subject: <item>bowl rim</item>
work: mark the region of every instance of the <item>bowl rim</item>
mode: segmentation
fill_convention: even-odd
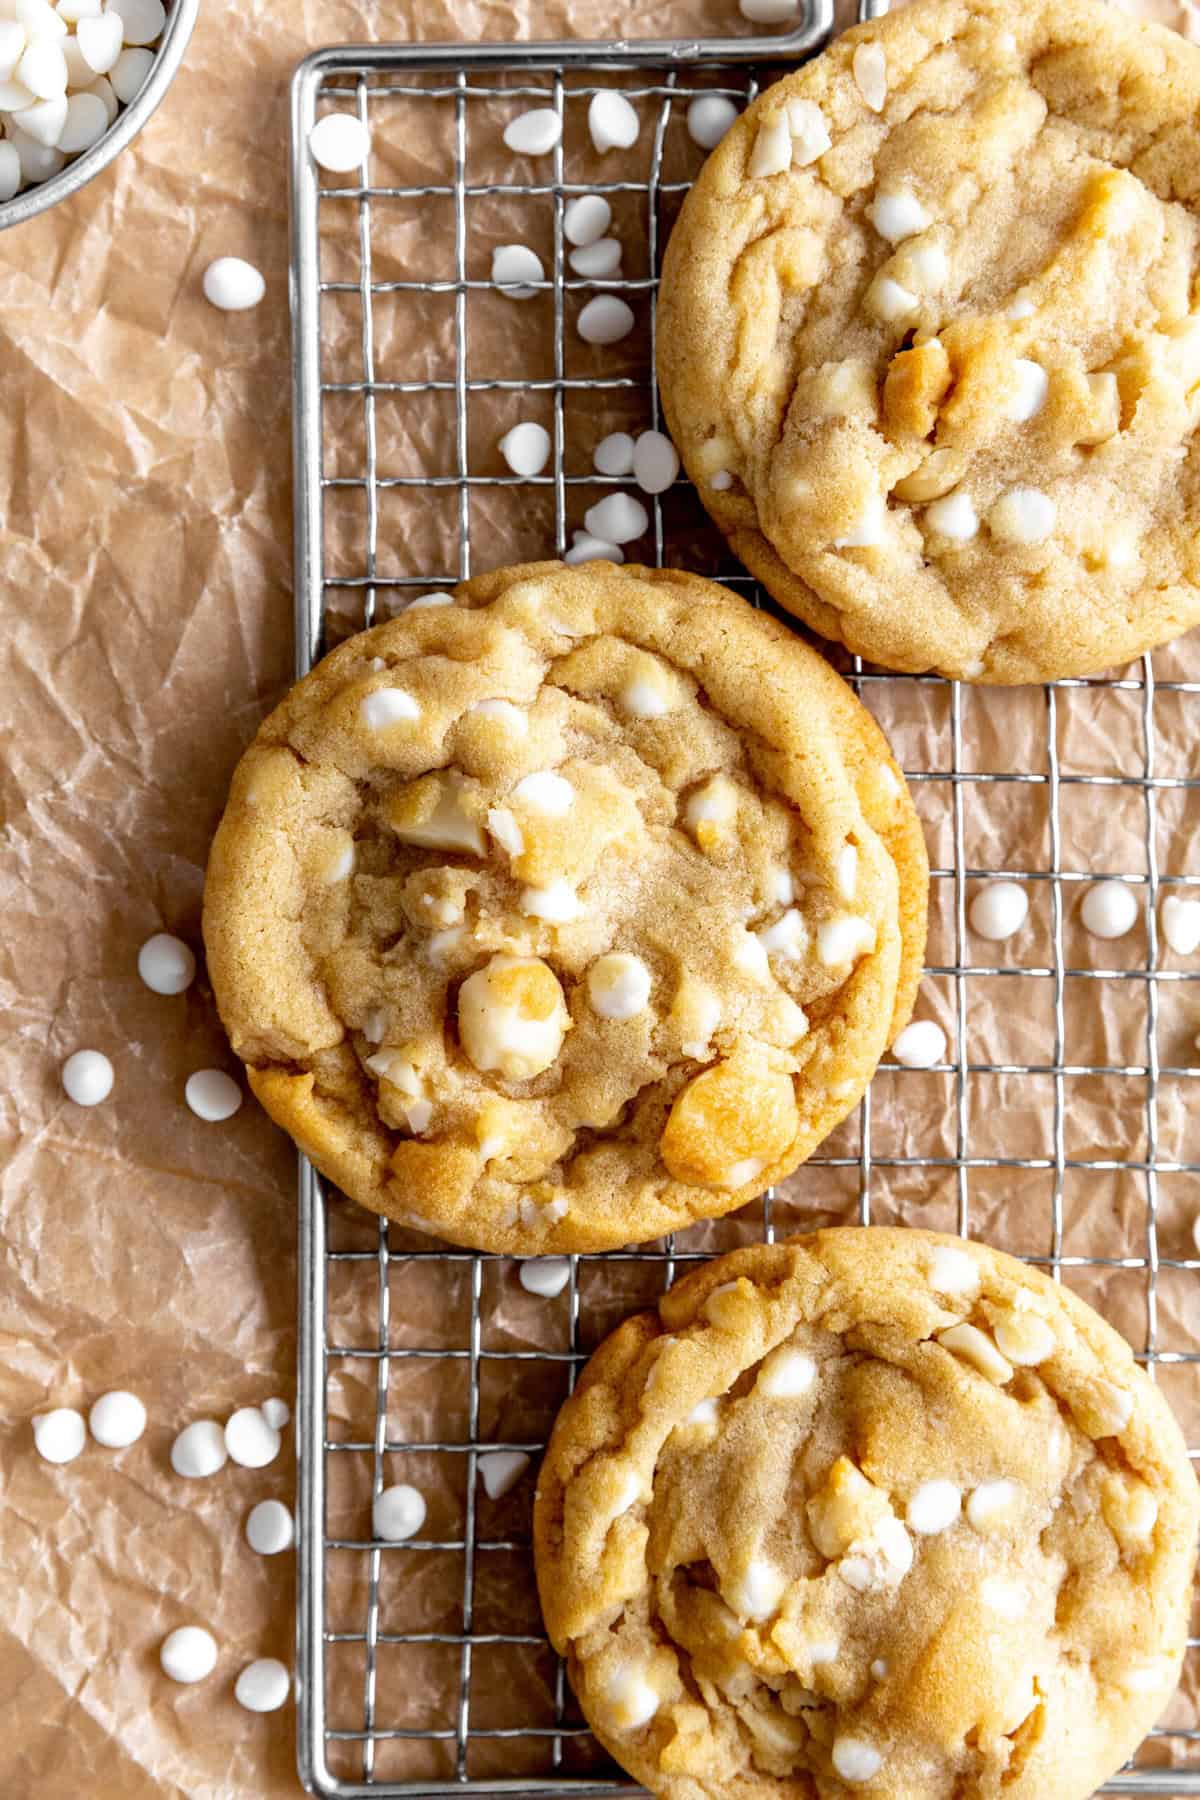
[[[169,0],[166,23],[157,45],[152,47],[155,61],[145,82],[130,104],[124,106],[101,138],[90,148],[46,181],[25,189],[8,201],[0,202],[0,231],[25,222],[79,191],[112,162],[117,155],[133,140],[159,106],[179,69],[199,14],[200,0]]]

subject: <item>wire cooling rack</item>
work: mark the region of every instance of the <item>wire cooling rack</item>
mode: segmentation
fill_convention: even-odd
[[[887,1066],[875,1083],[939,1081],[944,1120],[937,1142],[881,1141],[882,1104],[872,1096],[788,1187],[734,1218],[637,1251],[573,1259],[563,1296],[538,1302],[520,1290],[513,1261],[445,1249],[350,1208],[303,1162],[300,1175],[299,1763],[311,1792],[337,1797],[491,1792],[599,1796],[631,1792],[589,1737],[539,1624],[529,1557],[529,1488],[493,1503],[476,1479],[484,1450],[540,1451],[555,1410],[603,1331],[709,1253],[826,1219],[914,1217],[904,1200],[935,1195],[942,1210],[920,1222],[982,1235],[1074,1282],[1120,1321],[1199,1439],[1195,1334],[1179,1329],[1199,1263],[1173,1220],[1194,1215],[1196,1163],[1159,1126],[1165,1092],[1184,1107],[1195,1068],[1177,1053],[1191,973],[1164,965],[1156,919],[1160,891],[1186,891],[1188,876],[1162,872],[1164,832],[1200,783],[1161,750],[1164,708],[1176,724],[1200,691],[1200,670],[1146,661],[1120,678],[1028,689],[1022,766],[980,767],[973,755],[979,694],[933,677],[890,676],[846,657],[841,666],[887,726],[899,701],[938,724],[905,762],[931,832],[935,928],[926,983],[949,1023],[950,1061],[928,1075]],[[832,29],[832,0],[812,0],[795,32],[769,41],[341,48],[310,57],[294,79],[292,176],[297,670],[303,674],[339,633],[373,623],[412,596],[507,561],[562,552],[605,481],[590,468],[599,419],[643,429],[660,423],[653,373],[653,294],[668,227],[700,160],[682,125],[688,101],[703,91],[750,101],[771,62],[819,49]],[[1136,949],[1081,950],[1071,922],[1079,887],[1097,874],[1071,854],[1080,806],[1092,820],[1111,808],[1117,866],[1145,903]],[[549,273],[528,313],[494,289],[474,250],[498,204],[539,222]],[[561,219],[574,193],[605,192],[624,224],[628,258],[643,238],[645,267],[598,282],[571,272]],[[995,874],[1025,882],[1039,904],[1039,932],[986,961],[966,925],[972,883]],[[1200,1794],[1200,1769],[1176,1767],[1200,1732],[1185,1706],[1108,1791]],[[636,361],[580,361],[572,318],[594,291],[621,292],[642,314]],[[590,169],[576,159],[590,95],[617,85],[643,117],[637,165],[617,155]],[[329,107],[355,110],[373,132],[370,165],[326,186],[305,151],[312,122]],[[644,560],[706,567],[695,496],[685,482],[656,500]],[[532,164],[487,160],[505,116],[532,106],[553,106],[565,120],[562,144]],[[397,1546],[372,1538],[371,1501],[384,1485],[409,1478],[433,1496],[424,1535]],[[550,472],[527,481],[507,473],[494,454],[500,429],[531,413],[547,422],[555,448]],[[974,807],[980,796],[997,816],[1037,804],[1046,854],[1010,866],[1002,831],[980,844]],[[1029,1027],[1020,1048],[974,1041],[970,1003],[982,983],[1005,990],[1002,1012]],[[1104,1000],[1131,1023],[1117,1044],[1073,1055],[1079,1009]],[[1074,764],[1070,727],[1082,710],[1102,739],[1115,707],[1116,766]],[[1043,1123],[1043,1155],[1005,1154],[1004,1107],[1031,1105]],[[1101,1255],[1074,1228],[1079,1192],[1111,1194],[1112,1233]],[[480,366],[474,338],[495,304],[509,308],[504,366]],[[1109,1099],[1121,1140],[1073,1141],[1080,1104],[1103,1120]],[[424,561],[420,522],[427,512],[454,551],[441,568]],[[713,559],[705,570],[760,601],[744,570]],[[862,0],[860,17],[884,12],[887,0]]]

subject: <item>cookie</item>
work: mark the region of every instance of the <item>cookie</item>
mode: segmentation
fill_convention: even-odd
[[[366,1207],[460,1243],[516,1254],[599,1249],[647,1239],[738,1206],[790,1172],[852,1108],[910,1010],[924,946],[927,861],[911,800],[877,726],[838,677],[785,628],[712,583],[674,572],[542,564],[493,573],[345,642],[304,679],[265,723],[238,768],[209,862],[204,920],[209,969],[223,1019],[260,1101],[330,1179]]]
[[[668,1800],[723,1796],[833,1800],[860,1789],[882,1800],[1085,1800],[1133,1751],[1171,1696],[1184,1654],[1200,1504],[1183,1439],[1165,1403],[1122,1339],[1087,1305],[1031,1267],[980,1245],[917,1230],[847,1228],[739,1251],[700,1268],[600,1346],[558,1418],[540,1477],[535,1512],[536,1573],[547,1626],[596,1737],[642,1785]]]
[[[884,666],[1001,684],[1079,675],[1122,663],[1200,620],[1200,313],[1194,272],[1198,254],[1200,54],[1173,33],[1086,0],[921,0],[839,38],[825,53],[768,89],[730,131],[704,167],[669,240],[659,306],[659,375],[671,431],[703,501],[741,559],[782,605],[827,637]]]

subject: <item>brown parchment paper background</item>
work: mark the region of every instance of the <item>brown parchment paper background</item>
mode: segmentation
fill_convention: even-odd
[[[276,1466],[188,1485],[169,1472],[170,1439],[187,1421],[293,1389],[294,1353],[294,1156],[251,1101],[226,1125],[204,1125],[181,1102],[188,1072],[230,1062],[204,977],[182,998],[152,996],[136,978],[137,947],[160,928],[198,942],[203,862],[233,762],[287,682],[291,662],[289,404],[286,292],[286,92],[291,67],[309,49],[338,40],[683,34],[740,29],[731,0],[640,6],[601,0],[392,0],[209,0],[171,96],[134,148],[71,204],[0,238],[0,584],[4,613],[0,1104],[6,1159],[0,1183],[0,1794],[7,1800],[294,1797],[293,1711],[255,1719],[233,1703],[233,1677],[252,1656],[292,1657],[293,1557],[255,1558],[240,1531],[254,1501],[293,1492],[292,1436]],[[1062,1077],[1065,1155],[1108,1167],[1065,1171],[1061,1246],[1069,1278],[1139,1346],[1186,1354],[1200,1341],[1191,1223],[1200,1194],[1189,1173],[1159,1174],[1157,1316],[1147,1309],[1147,1182],[1139,1162],[1186,1163],[1192,1151],[1185,1076],[1164,1074],[1153,1118],[1144,1073]],[[907,768],[936,775],[916,788],[937,869],[953,867],[957,792],[966,867],[1050,869],[1048,786],[955,784],[949,691],[908,683],[868,690]],[[954,1229],[961,1195],[955,1169],[890,1167],[895,1158],[955,1156],[958,1130],[953,1076],[882,1071],[872,1090],[870,1216]],[[951,1027],[963,1001],[968,1062],[1046,1066],[1054,1060],[1053,986],[1048,980],[929,977],[919,1010]],[[1052,1074],[968,1074],[965,1113],[972,1158],[1054,1158]],[[1145,796],[1135,785],[1061,788],[1061,868],[1146,874]],[[1057,694],[1060,774],[1144,772],[1142,694],[1085,687]],[[1066,979],[1064,1063],[1146,1069],[1147,983]],[[80,1404],[119,1384],[145,1397],[151,1424],[141,1444],[54,1470],[33,1455],[28,1418],[50,1404]],[[1043,695],[962,692],[960,772],[1048,771]],[[1021,1253],[1049,1254],[1054,1170],[972,1166],[964,1182],[972,1228]],[[468,1268],[398,1261],[391,1270],[392,1345],[462,1349],[469,1329]],[[448,1730],[458,1692],[458,1650],[380,1648],[377,1723]],[[400,1553],[383,1559],[383,1629],[453,1633],[461,1625],[462,1555]],[[553,1723],[552,1668],[544,1649],[477,1650],[470,1691],[473,1727]],[[469,1422],[462,1360],[396,1364],[389,1394],[389,1437],[463,1441]],[[480,1440],[540,1440],[565,1387],[562,1364],[484,1364]],[[861,1127],[856,1117],[775,1206],[780,1229],[860,1216]],[[483,1344],[492,1349],[567,1348],[566,1304],[526,1296],[510,1263],[485,1267]],[[528,1558],[519,1549],[479,1555],[475,1629],[537,1633]],[[401,573],[452,565],[453,517],[411,503],[384,513],[381,563]],[[493,373],[534,372],[549,340],[532,301],[515,351],[512,306],[483,298],[472,318],[473,355]],[[433,468],[450,453],[436,404],[381,407],[380,462],[395,474]],[[658,1286],[658,1270],[620,1263],[583,1269],[580,1343],[586,1348]],[[481,503],[472,514],[475,568],[551,549],[552,514]],[[387,1472],[428,1492],[431,1536],[462,1533],[464,1457],[395,1456]],[[419,375],[445,352],[444,323],[397,306],[378,321],[382,370]],[[1200,801],[1181,788],[1158,795],[1155,849],[1163,875],[1200,874]],[[225,253],[248,255],[268,276],[267,301],[251,315],[217,315],[199,296],[203,267]],[[331,1436],[347,1443],[371,1438],[374,1365],[348,1356],[330,1362]],[[331,1338],[350,1347],[374,1342],[376,1293],[370,1266],[345,1262],[331,1276]],[[170,1687],[156,1665],[162,1636],[189,1621],[209,1625],[222,1647],[216,1675],[193,1690]],[[331,1458],[329,1532],[355,1542],[369,1532],[370,1457],[352,1450]],[[1163,691],[1154,704],[1156,773],[1194,777],[1196,696]],[[380,138],[381,167],[402,180],[445,179],[445,122]],[[64,1056],[85,1044],[105,1049],[117,1068],[112,1101],[89,1112],[68,1105],[57,1082]],[[1166,1068],[1189,1065],[1200,1006],[1183,983],[1160,986],[1157,1053]],[[375,240],[397,272],[441,273],[450,243],[399,214]],[[1107,948],[1081,932],[1069,883],[1064,947],[1070,968],[1145,967],[1145,926]],[[468,1771],[479,1779],[547,1770],[544,1739],[472,1741]],[[367,1553],[333,1553],[329,1626],[362,1631]],[[1009,951],[969,940],[972,959],[1048,965],[1049,883],[1032,884],[1031,926]],[[361,1725],[363,1646],[330,1648],[330,1724]],[[636,400],[569,416],[572,467],[584,471],[603,431],[647,420]],[[446,1776],[454,1756],[446,1742],[380,1745],[376,1775]],[[545,226],[485,201],[472,221],[471,271],[486,272],[491,245]],[[529,408],[494,400],[472,412],[472,467],[498,473],[495,438]],[[498,1504],[480,1499],[481,1539],[527,1542],[531,1481]],[[328,518],[330,572],[361,566],[361,522],[350,496]],[[328,473],[352,472],[361,453],[361,415],[331,405]],[[1195,1443],[1200,1439],[1200,1386],[1189,1363],[1164,1364],[1159,1375]],[[713,538],[671,500],[672,559],[717,567]],[[954,964],[953,882],[935,880],[931,964]],[[358,350],[354,306],[329,306],[327,374]],[[349,207],[327,230],[325,274],[354,280]],[[725,1247],[760,1231],[757,1210],[689,1236],[686,1249]],[[1155,658],[1159,680],[1200,679],[1200,647],[1186,642]],[[335,1248],[373,1250],[376,1228],[350,1207],[333,1220]],[[617,209],[628,272],[645,272],[640,224]],[[645,370],[645,333],[605,354],[607,369]],[[338,1774],[362,1771],[358,1745],[332,1750]],[[567,1742],[566,1767],[590,1766],[587,1743]],[[667,153],[692,169],[699,160],[681,135]],[[1171,1722],[1193,1722],[1192,1679]]]

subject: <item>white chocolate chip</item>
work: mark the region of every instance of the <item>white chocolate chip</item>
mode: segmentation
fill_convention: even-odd
[[[216,259],[207,266],[202,277],[202,292],[211,305],[222,311],[236,312],[253,309],[263,300],[266,289],[264,277],[256,267],[242,258],[226,256]],[[89,101],[100,108],[99,120],[85,118],[77,121],[79,134],[88,135],[95,124],[99,124],[98,138],[107,127],[107,115],[102,102],[93,96],[78,94],[72,98],[71,106]],[[72,147],[62,142],[64,133],[59,136],[59,147],[66,149]],[[85,22],[101,26],[105,23],[103,18]]]
[[[1163,900],[1161,910],[1161,921],[1163,933],[1170,949],[1178,955],[1191,956],[1200,946],[1200,901],[1168,894]]]
[[[261,1403],[260,1410],[268,1425],[278,1431],[282,1431],[290,1421],[292,1411],[286,1401],[278,1397],[270,1397]]]
[[[660,1707],[660,1697],[646,1678],[646,1673],[633,1664],[626,1663],[615,1666],[608,1673],[602,1684],[603,1701],[618,1730],[625,1732],[640,1730],[654,1717]]]
[[[540,1257],[523,1260],[519,1270],[519,1281],[526,1291],[540,1297],[553,1298],[563,1291],[569,1281],[570,1267],[567,1258],[553,1257]]]
[[[627,433],[617,432],[608,435],[597,445],[593,455],[593,464],[597,473],[621,479],[633,473],[635,444],[633,437]]]
[[[888,1662],[884,1659],[875,1659],[870,1666],[870,1673],[873,1680],[880,1682],[884,1680],[888,1673]]]
[[[1054,1331],[1048,1323],[1036,1314],[1028,1311],[1013,1310],[995,1318],[992,1327],[997,1346],[1005,1357],[1015,1366],[1037,1366],[1053,1355],[1057,1347]]]
[[[601,346],[608,346],[621,340],[633,330],[636,321],[633,311],[624,300],[612,293],[603,293],[595,296],[580,312],[577,322],[578,334],[584,342]]]
[[[738,927],[731,953],[731,959],[735,967],[746,976],[760,984],[770,981],[770,971],[767,951],[759,937]]]
[[[977,1327],[967,1323],[960,1323],[936,1334],[938,1342],[949,1351],[966,1361],[995,1385],[1004,1385],[1012,1378],[1013,1368],[1006,1358],[1001,1355],[991,1337]]]
[[[1011,1621],[1022,1618],[1028,1610],[1029,1596],[1023,1585],[995,1576],[984,1578],[979,1590],[979,1597],[984,1606],[1001,1617]]]
[[[972,1299],[979,1292],[980,1278],[977,1263],[966,1251],[950,1245],[938,1245],[931,1251],[928,1268],[929,1282],[934,1291],[958,1299]]]
[[[345,880],[354,872],[356,857],[356,848],[352,839],[335,848],[326,860],[322,873],[325,884],[332,886]]]
[[[797,961],[803,957],[808,947],[809,937],[807,927],[801,914],[795,907],[790,907],[770,926],[759,930],[756,935],[766,952],[785,961]]]
[[[512,792],[513,799],[546,816],[562,817],[570,810],[575,798],[575,790],[570,782],[555,771],[544,770],[531,773],[520,780]]]
[[[204,1680],[211,1674],[216,1665],[218,1654],[217,1644],[211,1633],[201,1627],[181,1627],[169,1633],[160,1647],[160,1666],[169,1679],[181,1685],[191,1685]]]
[[[871,110],[877,113],[882,111],[887,99],[887,69],[885,52],[878,43],[861,43],[856,47],[852,62],[852,72],[855,83],[864,101]]]
[[[606,235],[612,219],[612,208],[608,200],[600,194],[585,194],[577,197],[568,204],[563,215],[563,233],[568,242],[578,248],[595,243]]]
[[[511,1081],[529,1079],[547,1069],[557,1058],[569,1021],[560,985],[550,968],[539,959],[497,955],[484,967],[469,976],[460,989],[458,1003],[459,1034],[467,1055],[480,1072],[497,1070]]]
[[[871,283],[864,297],[864,306],[884,323],[897,323],[909,317],[919,309],[920,302],[917,296],[891,277],[881,274]]]
[[[421,705],[411,694],[401,688],[385,687],[376,690],[364,698],[360,711],[362,721],[367,728],[374,731],[384,730],[401,722],[409,723],[421,717]]]
[[[978,533],[979,517],[971,498],[961,489],[957,489],[928,505],[923,516],[929,528],[952,542],[962,543],[971,541]]]
[[[1128,1692],[1135,1693],[1152,1692],[1173,1682],[1175,1678],[1174,1668],[1166,1657],[1157,1660],[1133,1665],[1119,1677],[1119,1685]]]
[[[240,1672],[235,1683],[234,1693],[237,1703],[249,1712],[263,1714],[279,1710],[286,1702],[291,1690],[291,1677],[287,1668],[281,1661],[273,1658],[262,1658],[252,1662]]]
[[[941,1026],[932,1020],[912,1021],[899,1035],[892,1048],[895,1059],[905,1067],[916,1069],[928,1069],[945,1061],[947,1047],[946,1036]]]
[[[639,435],[635,446],[633,472],[638,486],[647,494],[658,495],[669,489],[679,475],[680,459],[672,441],[662,432],[651,430]]]
[[[867,1741],[847,1735],[836,1737],[832,1747],[831,1758],[835,1772],[842,1780],[856,1784],[870,1782],[882,1767],[882,1757],[879,1751]]]
[[[834,549],[855,548],[876,546],[882,542],[886,531],[888,511],[886,499],[883,495],[872,495],[862,512],[845,534],[833,539]]]
[[[997,1478],[985,1482],[976,1487],[967,1500],[966,1513],[969,1523],[976,1529],[985,1532],[1004,1525],[1012,1518],[1021,1500],[1021,1489],[1018,1483],[1006,1478]]]
[[[69,1100],[80,1106],[91,1107],[101,1103],[110,1095],[114,1084],[114,1070],[110,1059],[99,1051],[84,1049],[75,1052],[63,1063],[61,1074],[63,1088]]]
[[[1117,1435],[1128,1425],[1133,1409],[1133,1397],[1128,1391],[1106,1380],[1098,1382],[1098,1390],[1094,1411],[1100,1415],[1097,1421],[1101,1427],[1100,1435],[1106,1436]]]
[[[945,249],[937,242],[912,245],[905,254],[904,267],[906,277],[923,292],[933,292],[943,287],[949,275],[949,265]]]
[[[712,1398],[704,1398],[694,1407],[683,1422],[687,1426],[708,1430],[717,1428],[719,1418],[718,1402]]]
[[[792,162],[792,140],[786,113],[780,113],[759,126],[748,170],[751,179],[770,177],[790,169]]]
[[[571,567],[602,560],[620,564],[624,559],[623,552],[619,546],[596,538],[588,533],[576,531],[572,546],[563,556],[564,563]]]
[[[568,260],[573,271],[586,279],[599,280],[611,278],[619,273],[623,255],[621,243],[615,238],[607,237],[570,252]]]
[[[731,100],[718,94],[703,94],[695,97],[689,105],[687,115],[687,129],[694,142],[707,151],[715,148],[738,117],[738,110]]]
[[[281,1448],[280,1433],[268,1424],[260,1409],[255,1406],[236,1409],[226,1424],[224,1431],[226,1449],[231,1460],[240,1466],[255,1469],[265,1467],[275,1459]]]
[[[265,1500],[255,1505],[247,1517],[245,1524],[245,1536],[250,1548],[261,1556],[281,1554],[292,1546],[295,1536],[294,1519],[289,1509],[277,1500]]]
[[[890,1513],[877,1521],[869,1537],[853,1540],[837,1566],[840,1577],[858,1593],[898,1585],[913,1566],[914,1556],[912,1541],[903,1523]]]
[[[601,1018],[617,1021],[629,1020],[646,1009],[651,991],[651,975],[645,964],[639,957],[624,953],[610,953],[601,957],[591,965],[587,977],[587,991],[592,1010]]]
[[[645,675],[635,675],[624,685],[619,697],[621,706],[630,716],[640,718],[653,718],[663,716],[671,710],[670,698],[654,680]]]
[[[588,127],[596,151],[602,155],[612,148],[630,149],[636,141],[640,128],[637,112],[623,94],[610,90],[601,90],[592,97],[588,112]]]
[[[1136,923],[1140,912],[1140,902],[1134,890],[1122,880],[1110,879],[1096,884],[1087,890],[1081,903],[1080,914],[1084,926],[1093,935],[1109,941],[1127,935]]]
[[[372,1524],[374,1536],[383,1542],[398,1542],[412,1538],[421,1528],[425,1521],[427,1509],[425,1500],[417,1489],[407,1484],[397,1484],[385,1488],[374,1498],[372,1510]]]
[[[491,808],[487,815],[487,822],[490,833],[507,853],[514,858],[520,856],[525,848],[525,840],[520,827],[511,811],[507,808]]]
[[[688,983],[684,992],[684,1006],[677,997],[673,1011],[682,1010],[684,1015],[683,1027],[687,1033],[680,1046],[683,1056],[703,1061],[710,1053],[712,1036],[721,1021],[721,1004],[715,993],[697,983]]]
[[[220,1425],[211,1420],[199,1420],[188,1426],[178,1434],[173,1443],[170,1454],[171,1465],[176,1474],[189,1479],[205,1478],[217,1472],[225,1466],[228,1456],[224,1433]]]
[[[1044,367],[1035,361],[1021,357],[1013,361],[1013,388],[1004,415],[1015,422],[1026,422],[1037,416],[1044,408],[1048,391],[1048,376]]]
[[[462,783],[450,773],[423,777],[416,791],[422,796],[422,805],[407,807],[395,803],[389,814],[389,824],[396,837],[402,842],[425,848],[457,851],[483,856],[486,846],[482,826],[462,808]]]
[[[522,889],[519,902],[522,913],[555,924],[567,923],[580,917],[583,909],[575,891],[564,878],[560,877],[543,886],[528,886]]]
[[[761,1158],[745,1158],[731,1165],[714,1185],[723,1190],[733,1192],[755,1180],[761,1173],[766,1164]]]
[[[528,478],[541,473],[550,457],[552,442],[549,432],[541,424],[531,421],[522,421],[510,428],[499,441],[499,450],[511,471],[519,477]]]
[[[414,1135],[419,1135],[427,1129],[431,1122],[433,1114],[433,1107],[430,1101],[423,1099],[417,1099],[402,1104],[401,1108],[410,1132]]]
[[[537,291],[537,285],[545,281],[545,269],[538,255],[528,246],[520,244],[508,244],[494,248],[491,267],[491,279],[510,299],[523,300],[533,298]]]
[[[509,122],[503,133],[504,145],[515,154],[537,156],[547,154],[557,146],[562,136],[562,117],[555,108],[538,108],[524,112]]]
[[[710,477],[709,486],[715,491],[722,492],[727,491],[733,486],[734,478],[733,474],[727,469],[719,469]]]
[[[701,843],[702,847],[707,847],[706,838],[711,836],[712,829],[727,826],[735,819],[737,811],[737,787],[727,776],[717,774],[693,790],[687,800],[684,811],[685,823]]]
[[[479,1455],[477,1465],[480,1477],[489,1499],[496,1500],[504,1497],[517,1485],[531,1465],[531,1457],[526,1453],[514,1451],[489,1451]]]
[[[1009,304],[1006,310],[1006,317],[1011,320],[1018,321],[1033,316],[1036,310],[1035,302],[1028,293],[1019,293]]]
[[[517,737],[526,737],[528,732],[528,717],[524,710],[510,701],[497,698],[490,698],[477,703],[468,709],[468,713],[496,719],[506,731]]]
[[[853,843],[847,843],[839,853],[836,865],[835,883],[840,897],[848,902],[854,899],[857,886],[858,862],[858,849]]]
[[[1028,912],[1028,897],[1023,886],[1007,881],[990,882],[976,892],[969,909],[969,919],[972,930],[978,935],[992,941],[1004,941],[1013,936],[1024,925]]]
[[[785,907],[791,904],[795,892],[793,879],[789,869],[781,865],[771,869],[768,879],[768,897],[772,903]]]
[[[140,1439],[146,1429],[147,1417],[145,1405],[136,1394],[123,1390],[113,1390],[99,1397],[90,1408],[88,1422],[92,1437],[103,1446],[116,1449],[129,1447]]]
[[[756,1392],[770,1398],[795,1399],[810,1392],[817,1378],[817,1365],[812,1357],[793,1346],[781,1345],[762,1361],[755,1386]]]
[[[38,1453],[45,1461],[55,1464],[65,1464],[74,1460],[83,1451],[86,1435],[83,1416],[74,1408],[56,1408],[45,1414],[33,1417],[32,1424],[34,1442]]]
[[[421,1079],[411,1059],[402,1052],[392,1049],[384,1049],[364,1059],[364,1068],[369,1073],[397,1088],[402,1093],[415,1098],[421,1091]]]
[[[725,1599],[738,1616],[753,1621],[764,1621],[773,1615],[789,1585],[788,1576],[764,1558],[753,1558],[729,1589],[721,1589]]]
[[[1040,489],[1024,486],[1016,486],[1006,491],[994,504],[989,515],[989,522],[993,535],[1005,542],[1023,546],[1032,546],[1044,542],[1054,531],[1057,514],[1054,500]]]
[[[205,1069],[193,1072],[188,1078],[184,1090],[186,1104],[195,1115],[206,1122],[222,1122],[230,1118],[240,1109],[243,1099],[242,1091],[237,1082],[223,1070]]]
[[[875,949],[876,935],[873,926],[866,920],[853,915],[842,915],[820,922],[817,933],[817,951],[819,960],[824,967],[834,967],[857,960]]]
[[[622,492],[609,495],[588,509],[585,515],[585,530],[598,540],[619,545],[624,545],[642,536],[649,527],[649,516],[645,507],[635,496]]]
[[[960,1516],[962,1500],[960,1489],[951,1481],[944,1479],[935,1479],[922,1484],[911,1497],[906,1508],[906,1520],[911,1530],[923,1536],[937,1535],[952,1526]]]
[[[908,190],[894,190],[878,194],[865,211],[878,233],[891,243],[897,243],[926,229],[931,222],[931,216],[917,198]]]
[[[803,167],[811,165],[830,148],[832,142],[825,117],[816,103],[803,99],[794,99],[788,102],[786,113],[791,140],[791,161],[793,166]]]

